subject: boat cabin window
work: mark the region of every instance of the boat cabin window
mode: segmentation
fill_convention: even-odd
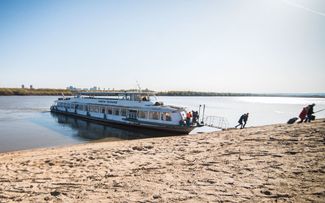
[[[98,107],[100,106],[90,105],[90,111],[93,112],[98,112],[96,113],[100,112],[100,108],[99,110],[100,107]]]
[[[150,101],[149,97],[147,96],[142,96],[142,99],[140,100],[145,101]]]
[[[121,114],[122,116],[126,116],[127,112],[127,110],[122,108],[121,110]]]
[[[158,120],[159,120],[159,112],[149,112],[149,119]]]
[[[133,100],[137,101],[141,101],[141,96],[139,95],[134,95],[134,96]]]
[[[84,110],[84,105],[77,105],[77,109],[80,110]]]
[[[131,96],[129,95],[125,95],[121,98],[124,100],[131,100]]]
[[[101,107],[101,113],[105,114],[105,107]]]
[[[119,109],[118,108],[114,108],[113,112],[115,113],[113,114],[118,116],[120,113]]]
[[[139,94],[135,93],[137,94],[131,93],[127,93],[119,95],[121,96],[122,100],[138,101],[150,101],[149,95],[145,94],[137,93]]]
[[[170,121],[171,121],[171,114],[167,112],[163,112],[165,113],[161,113],[161,120]]]
[[[170,114],[168,113],[166,113],[166,121],[172,121],[172,118]]]
[[[106,107],[106,113],[111,115],[112,113],[112,108],[108,107]]]
[[[148,112],[143,111],[139,111],[138,114],[139,118],[146,119],[148,119]]]

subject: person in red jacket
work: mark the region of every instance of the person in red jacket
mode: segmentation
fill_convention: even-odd
[[[298,123],[302,123],[305,119],[308,111],[308,105],[306,108],[305,106],[299,115],[300,120],[301,119]]]
[[[192,114],[190,111],[186,114],[186,120],[187,126],[190,126],[191,122]]]

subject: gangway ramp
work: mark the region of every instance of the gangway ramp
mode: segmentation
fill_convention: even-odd
[[[229,128],[229,124],[228,120],[224,117],[216,116],[208,116],[204,118],[204,125],[207,126],[216,128],[224,130],[224,129],[228,129]]]

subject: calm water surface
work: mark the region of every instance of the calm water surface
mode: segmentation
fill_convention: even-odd
[[[145,138],[155,136],[168,136],[168,133],[161,133],[154,131],[125,128],[119,128],[115,126],[106,126],[91,122],[56,114],[49,113],[49,108],[53,102],[58,97],[48,96],[0,96],[0,152],[27,149],[39,147],[46,147],[88,142],[92,140],[116,140]],[[249,112],[250,115],[247,126],[256,126],[268,124],[285,123],[289,118],[298,116],[303,106],[312,103],[316,103],[315,110],[325,109],[325,99],[314,98],[258,97],[159,97],[158,99],[166,104],[187,107],[188,110],[198,110],[200,104],[206,104],[206,116],[222,116],[227,118],[230,127],[236,125],[239,117],[243,113]],[[325,110],[315,115],[319,118],[325,118]],[[212,129],[199,129],[193,132],[203,131]]]

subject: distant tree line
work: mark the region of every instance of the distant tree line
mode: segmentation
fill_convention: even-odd
[[[210,92],[206,92],[188,91],[167,91],[165,92],[158,92],[157,95],[160,96],[259,96],[259,94],[245,93],[224,93]]]
[[[259,93],[227,93],[207,92],[187,91],[166,91],[164,92],[157,92],[156,95],[159,96],[250,96],[269,97],[310,97],[325,98],[325,94],[321,93],[311,94],[310,93],[304,94],[303,93],[299,94],[285,93],[271,94],[263,93],[265,94]]]
[[[63,92],[63,94],[69,96],[74,94],[69,90],[61,89],[36,89],[18,88],[0,88],[0,95],[6,96],[17,95],[23,95],[21,96],[28,95],[62,95]]]
[[[188,91],[168,91],[164,92],[158,92],[157,95],[160,96],[252,96],[252,94],[248,94],[230,93],[222,93],[210,92],[206,92]]]

